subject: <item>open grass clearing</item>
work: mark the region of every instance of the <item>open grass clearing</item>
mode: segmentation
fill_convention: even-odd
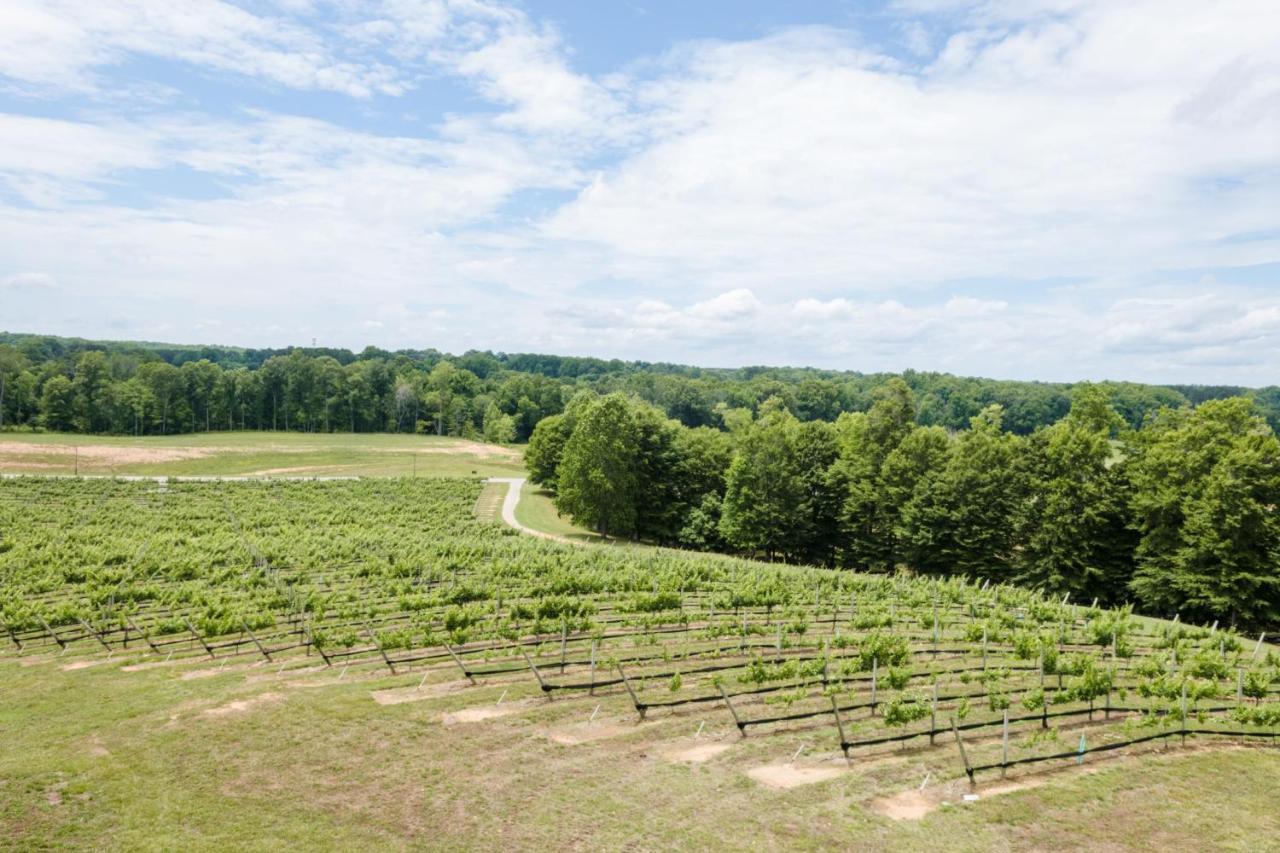
[[[386,434],[316,434],[247,431],[202,433],[167,436],[126,437],[49,433],[0,433],[0,473],[168,476],[312,477],[317,476],[432,476],[465,477],[520,476],[523,472],[521,449],[450,437]]]

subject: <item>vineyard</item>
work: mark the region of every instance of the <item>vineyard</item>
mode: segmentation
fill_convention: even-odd
[[[265,666],[315,679],[385,678],[408,699],[476,696],[468,721],[497,718],[496,691],[513,711],[536,699],[575,721],[582,740],[604,705],[647,731],[650,740],[678,728],[701,762],[734,744],[804,739],[781,783],[768,767],[753,776],[767,787],[824,780],[889,756],[925,754],[935,779],[981,784],[1043,766],[1063,766],[1166,741],[1272,742],[1280,731],[1280,655],[1261,639],[1218,628],[1157,621],[1008,587],[782,566],[670,551],[574,547],[532,540],[473,514],[482,484],[464,480],[394,479],[341,482],[169,482],[22,478],[0,481],[0,618],[8,655],[30,665],[112,661],[144,666]],[[606,726],[599,736],[626,734]]]

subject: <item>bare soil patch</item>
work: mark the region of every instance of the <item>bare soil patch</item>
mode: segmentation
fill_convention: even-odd
[[[722,754],[731,748],[731,744],[725,743],[717,743],[712,742],[698,745],[670,752],[664,753],[664,757],[672,761],[680,763],[700,764],[708,761],[717,756]]]
[[[554,742],[564,745],[578,745],[620,736],[636,731],[638,726],[598,721],[571,724],[554,729],[547,733],[547,737]]]
[[[217,452],[211,448],[185,447],[149,447],[94,445],[75,446],[7,441],[0,443],[0,457],[9,457],[0,459],[0,466],[36,467],[33,463],[21,461],[23,456],[54,456],[74,459],[77,455],[83,463],[90,465],[119,466],[137,464],[159,463],[204,458]]]
[[[447,712],[442,715],[442,723],[446,726],[484,721],[503,717],[517,713],[529,707],[537,700],[518,700],[500,705],[492,705],[469,708],[451,712]]]
[[[258,661],[253,663],[245,663],[230,665],[219,665],[186,672],[181,675],[181,680],[189,680],[206,678],[229,673],[241,672],[260,668],[264,661]]]
[[[95,733],[90,737],[87,751],[90,756],[97,758],[108,757],[112,754],[103,744],[99,735]]]
[[[100,665],[106,662],[105,660],[86,660],[76,661],[64,664],[59,667],[61,671],[74,671],[88,668]]]
[[[471,686],[467,680],[458,680],[447,682],[424,685],[420,688],[416,686],[371,691],[370,695],[378,705],[393,705],[442,697],[465,689]]]
[[[268,692],[246,699],[236,700],[214,708],[205,709],[202,713],[206,716],[217,717],[223,717],[242,714],[261,706],[274,703],[283,699],[283,694],[272,692]]]
[[[504,459],[517,460],[521,457],[519,452],[510,448],[469,441],[455,441],[446,446],[430,446],[408,449],[408,452],[422,454],[463,454],[482,459]],[[405,453],[406,449],[397,448],[393,449],[379,449],[379,452],[399,454]]]
[[[747,775],[757,782],[767,787],[778,789],[787,789],[826,781],[836,778],[845,773],[845,769],[837,767],[803,766],[788,762],[783,764],[760,766],[747,771]]]

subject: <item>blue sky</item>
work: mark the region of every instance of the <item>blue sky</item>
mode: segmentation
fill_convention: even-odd
[[[74,335],[265,346],[307,344],[553,352],[719,365],[802,364],[863,370],[932,369],[1000,377],[1268,384],[1280,382],[1280,13],[1271,0],[894,0],[890,2],[499,2],[495,0],[259,1],[10,0],[0,7],[0,329]]]

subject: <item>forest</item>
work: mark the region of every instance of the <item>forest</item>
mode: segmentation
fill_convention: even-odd
[[[295,348],[278,350],[97,341],[0,332],[0,426],[105,434],[154,435],[220,430],[281,430],[315,432],[421,432],[511,442],[525,442],[540,419],[560,413],[578,391],[623,392],[653,405],[685,426],[729,430],[732,424],[757,415],[765,401],[777,400],[801,422],[834,421],[842,414],[868,411],[876,393],[893,375],[798,368],[751,367],[720,369],[548,355],[469,352],[457,357],[434,350]],[[910,389],[917,424],[961,431],[990,404],[1002,406],[1001,429],[1024,437],[1063,418],[1071,405],[1071,384],[983,379],[907,370],[899,376]],[[1109,381],[1110,405],[1135,429],[1158,409],[1185,407],[1213,399],[1248,395],[1273,427],[1280,426],[1280,388],[1247,389],[1233,386],[1162,386]]]
[[[554,493],[557,507],[583,526],[611,535],[794,562],[884,572],[906,569],[935,577],[963,577],[1022,585],[1081,603],[1136,604],[1146,613],[1257,629],[1280,625],[1280,441],[1249,398],[1237,397],[1155,412],[1135,431],[1112,406],[1110,389],[1101,385],[1077,385],[1066,415],[1025,437],[1003,430],[1004,411],[997,403],[980,411],[964,431],[920,424],[911,387],[894,378],[877,390],[869,411],[840,414],[834,422],[799,420],[778,397],[764,402],[756,418],[732,422],[728,431],[683,426],[647,403],[618,393],[600,397],[580,392],[561,414],[544,419],[534,430],[525,458],[532,479]]]

